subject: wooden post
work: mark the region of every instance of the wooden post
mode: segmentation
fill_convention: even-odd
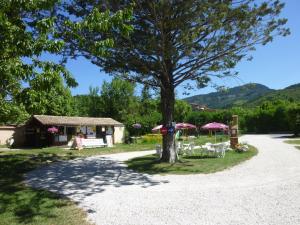
[[[238,117],[237,115],[233,115],[232,117],[232,121],[230,127],[230,144],[231,148],[236,148],[236,146],[238,143]]]

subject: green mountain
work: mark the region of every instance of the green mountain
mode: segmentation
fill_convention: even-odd
[[[251,107],[259,105],[265,101],[273,101],[280,100],[289,101],[300,102],[300,82],[299,84],[295,84],[279,90],[275,90],[267,94],[251,100],[247,102],[248,103],[244,106],[248,106]]]
[[[195,103],[201,105],[205,105],[210,108],[216,109],[221,108],[228,108],[234,106],[240,106],[244,105],[248,102],[256,100],[262,96],[274,92],[274,90],[267,87],[261,84],[252,83],[244,85],[230,88],[224,91],[215,92],[207,94],[197,95],[182,99],[190,103]]]

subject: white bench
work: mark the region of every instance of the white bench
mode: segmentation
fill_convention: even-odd
[[[82,145],[83,148],[87,148],[102,147],[106,147],[107,145],[108,144],[104,143],[103,139],[95,138],[91,138],[93,139],[81,139]]]

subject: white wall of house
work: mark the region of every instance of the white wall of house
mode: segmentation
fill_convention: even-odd
[[[6,140],[13,136],[13,135],[15,131],[15,127],[13,126],[0,126],[0,144],[2,145],[6,144]]]
[[[123,143],[124,141],[124,137],[125,127],[123,126],[115,126],[114,129],[115,129],[114,132],[114,142],[117,143]]]

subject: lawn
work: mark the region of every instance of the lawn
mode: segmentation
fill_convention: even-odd
[[[297,140],[286,140],[285,143],[296,145],[300,145],[300,139],[295,139]]]
[[[116,145],[112,148],[104,148],[76,150],[66,150],[57,147],[38,149],[32,149],[8,151],[0,151],[0,225],[6,225],[29,224],[39,225],[37,224],[62,225],[64,224],[81,225],[89,224],[85,221],[86,216],[84,212],[76,206],[76,204],[62,197],[47,191],[41,190],[36,190],[28,187],[23,184],[23,174],[40,166],[46,165],[59,160],[68,160],[80,157],[86,157],[90,156],[124,152],[155,149],[155,144],[143,144],[141,143],[128,145],[124,144]],[[198,145],[208,142],[214,142],[215,138],[203,136],[195,140],[195,144]],[[188,162],[184,162],[189,167]],[[225,140],[226,136],[221,139]]]
[[[165,163],[160,163],[158,160],[157,155],[150,155],[136,158],[129,160],[126,162],[129,168],[139,172],[151,174],[186,174],[205,173],[203,174],[211,173],[223,170],[229,168],[242,162],[249,159],[257,154],[257,149],[251,146],[248,152],[240,153],[233,151],[226,152],[226,156],[223,158],[209,158],[201,155],[197,153],[191,156],[186,156],[180,157],[180,161],[173,164]]]
[[[217,142],[224,142],[229,140],[229,139],[228,135],[219,135],[215,137],[216,136],[208,136],[204,135],[206,136],[200,136],[196,139],[195,140],[195,145],[202,145],[208,142],[214,143]]]
[[[47,191],[41,190],[35,190],[26,186],[22,183],[24,173],[34,169],[40,166],[45,165],[58,160],[66,160],[73,159],[77,157],[85,157],[95,155],[142,150],[154,149],[154,145],[146,144],[136,144],[132,145],[117,145],[113,148],[85,149],[80,151],[76,150],[64,150],[60,148],[50,148],[12,151],[0,151],[0,225],[6,225],[29,224],[37,224],[62,225],[66,224],[79,225],[89,224],[85,220],[86,216],[83,211],[76,207],[75,203]]]

